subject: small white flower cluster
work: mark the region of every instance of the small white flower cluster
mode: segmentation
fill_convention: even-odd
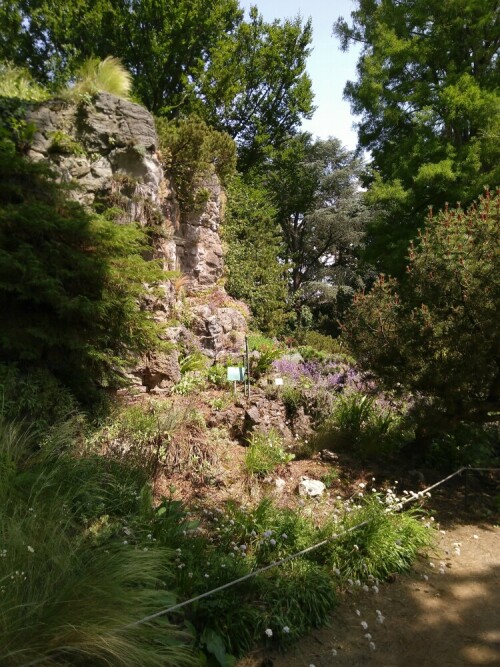
[[[368,632],[365,632],[364,637],[364,638],[368,640],[370,649],[373,650],[377,649],[375,644],[372,640],[372,634]],[[365,631],[369,630],[368,629],[368,624],[365,620],[360,622],[361,628]],[[356,613],[359,617],[360,613],[359,610],[356,610]],[[377,609],[377,613],[381,613],[378,611]],[[377,619],[379,618],[378,616]]]

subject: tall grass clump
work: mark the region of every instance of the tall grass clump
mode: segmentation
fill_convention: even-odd
[[[17,426],[0,421],[0,665],[15,667],[39,660],[45,665],[85,664],[130,667],[190,664],[190,652],[181,644],[182,636],[163,619],[126,629],[129,624],[174,602],[174,597],[165,584],[171,578],[172,556],[169,549],[162,547],[139,549],[130,545],[121,532],[124,525],[139,516],[142,478],[128,479],[130,490],[128,502],[123,503],[123,485],[127,482],[120,465],[113,467],[100,458],[74,457],[67,439],[71,431],[63,429],[59,441],[53,432],[49,449],[36,451],[28,433]]]
[[[344,581],[351,579],[366,582],[375,579],[384,581],[389,575],[408,571],[420,551],[424,550],[434,542],[434,533],[429,522],[425,523],[425,516],[416,509],[409,509],[404,512],[398,512],[387,506],[380,494],[370,494],[337,522],[323,526],[320,532],[323,537],[327,538],[334,534],[341,535],[338,539],[332,540],[313,557],[332,564]],[[351,530],[361,523],[361,527]]]
[[[388,455],[394,454],[403,443],[410,438],[411,432],[407,421],[402,413],[389,406],[381,406],[373,397],[358,391],[345,391],[334,401],[331,413],[320,427],[316,440],[316,448],[324,447],[344,449],[367,459],[381,454]]]
[[[220,665],[231,664],[232,656],[240,656],[266,639],[265,629],[273,628],[273,644],[284,647],[313,628],[325,623],[335,603],[335,583],[328,570],[320,564],[302,560],[248,579],[234,587],[200,601],[186,609],[186,617],[197,630],[198,644],[206,654],[215,656]],[[165,505],[162,517],[180,527],[176,541],[178,555],[176,577],[180,596],[185,599],[239,578],[278,559],[313,543],[316,530],[310,521],[299,512],[276,507],[268,498],[251,508],[244,508],[231,501],[224,508],[204,509],[199,521],[178,519],[179,506]],[[158,530],[154,534],[161,541],[163,535],[172,535],[171,531]]]
[[[49,97],[48,93],[44,88],[34,81],[27,69],[23,69],[8,62],[0,63],[0,97],[7,98],[13,98],[29,102],[36,102],[45,100]]]
[[[199,515],[179,519],[180,506],[173,501],[161,508],[163,515],[157,519],[177,526],[177,532],[157,530],[154,534],[159,540],[175,534],[177,558],[176,579],[181,598],[186,599],[232,581],[326,540],[327,544],[200,601],[186,609],[187,618],[197,631],[198,646],[217,659],[220,665],[231,664],[232,656],[240,656],[262,641],[284,649],[312,629],[326,623],[335,605],[337,590],[355,583],[374,586],[391,574],[406,571],[420,550],[432,544],[434,532],[430,521],[422,521],[418,510],[397,514],[400,501],[393,495],[372,494],[347,501],[336,511],[335,519],[317,526],[304,508],[297,509],[278,507],[269,497],[250,507],[228,502],[224,507],[204,508]],[[361,527],[347,533],[361,522]]]
[[[85,60],[77,72],[75,85],[64,92],[72,98],[77,98],[87,96],[92,96],[100,92],[104,92],[127,99],[130,97],[132,86],[132,76],[126,69],[118,58],[109,56],[103,60],[96,58],[89,58]]]

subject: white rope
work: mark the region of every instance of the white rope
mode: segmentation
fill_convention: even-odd
[[[246,575],[177,604],[142,618],[134,622],[118,628],[111,632],[120,632],[137,626],[182,608],[256,576],[268,570],[279,566],[289,561],[312,551],[356,530],[369,524],[371,520],[366,520],[354,526],[317,543],[300,551],[290,555],[278,561],[275,561]],[[423,498],[428,493],[449,480],[465,471],[499,471],[500,469],[496,468],[481,468],[461,467],[458,470],[423,490],[418,492],[411,492],[409,497],[399,502],[397,512],[406,504]],[[47,659],[47,655],[28,663],[24,663],[21,667],[33,667]]]
[[[179,609],[190,604],[256,576],[272,568],[277,567],[291,560],[314,550],[320,547],[368,524],[371,520],[366,520],[338,534],[335,534],[328,538],[320,542],[256,570],[244,576],[213,589],[197,596],[145,617],[121,628],[119,630],[127,629],[149,621],[163,615]],[[420,492],[414,493],[409,497],[399,503],[399,509],[405,504],[420,499],[427,493],[462,472],[466,468],[461,468],[450,475]]]
[[[293,559],[323,546],[329,542],[368,524],[371,520],[367,520],[359,524],[346,530],[342,533],[334,535],[318,543],[286,557],[278,561],[273,562],[237,579],[173,606],[150,615],[128,625],[119,628],[119,630],[124,630],[154,619],[162,615],[175,611],[196,601],[200,600],[258,575],[268,570],[279,566]]]

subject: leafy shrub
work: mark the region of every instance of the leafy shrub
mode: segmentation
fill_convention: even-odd
[[[463,424],[453,432],[434,438],[425,459],[427,465],[446,471],[464,466],[480,467],[497,466],[500,456],[500,426],[496,424],[475,425],[471,424]]]
[[[262,335],[253,333],[248,336],[248,345],[250,353],[254,351],[258,353],[257,359],[252,358],[251,363],[251,367],[252,375],[258,378],[269,370],[273,362],[281,356],[282,350],[280,346],[277,342]]]
[[[103,425],[88,434],[86,442],[90,451],[97,451],[121,457],[131,463],[136,462],[143,466],[150,473],[152,469],[154,453],[164,442],[169,439],[177,426],[175,414],[167,409],[161,409],[152,402],[149,406],[135,405],[116,406],[107,417]]]
[[[69,135],[62,131],[58,130],[50,133],[51,142],[48,150],[49,153],[64,154],[81,156],[86,154],[84,147],[79,142],[75,140]]]
[[[500,191],[494,194],[488,192],[467,211],[446,209],[438,215],[430,214],[416,244],[410,246],[406,277],[399,282],[381,276],[369,293],[357,295],[345,328],[348,343],[355,353],[361,367],[375,373],[387,387],[411,394],[414,398],[412,412],[417,425],[415,438],[423,454],[433,439],[452,432],[464,423],[475,424],[497,421],[500,409],[499,393],[500,305],[500,252]]]
[[[331,488],[334,484],[339,478],[339,471],[335,468],[331,467],[328,471],[321,476],[321,480],[325,485],[327,489]]]
[[[32,163],[13,150],[0,161],[0,245],[2,249],[0,260],[0,310],[10,313],[0,333],[0,360],[28,370],[34,367],[46,369],[84,401],[98,385],[119,385],[123,380],[122,368],[135,359],[137,354],[159,346],[158,326],[141,305],[148,292],[147,284],[153,286],[161,281],[161,270],[157,262],[148,262],[142,257],[148,241],[143,231],[132,225],[119,225],[91,213],[67,197],[62,184],[56,183],[45,165]]]
[[[208,368],[207,375],[207,380],[218,388],[224,388],[227,384],[227,374],[226,367],[221,364],[215,364]]]
[[[22,372],[13,364],[0,364],[0,410],[3,418],[9,421],[24,422],[32,431],[34,436],[41,437],[46,434],[50,427],[60,421],[65,419],[77,409],[77,403],[73,395],[52,375],[48,371],[41,369],[35,369],[30,372]]]
[[[248,334],[248,342],[249,350],[252,351],[256,350],[259,351],[263,348],[275,347],[277,348],[279,347],[275,339],[270,338],[260,333],[256,332],[253,332]]]
[[[303,358],[307,362],[313,360],[317,360],[322,361],[328,358],[328,354],[315,348],[316,347],[306,345],[302,345],[297,348],[299,353]]]
[[[172,387],[172,393],[180,395],[188,395],[193,393],[203,387],[205,381],[202,375],[196,372],[190,372],[192,371],[184,373],[179,381]]]
[[[180,371],[182,375],[184,375],[189,372],[199,371],[203,371],[207,368],[208,360],[200,351],[194,351],[192,353],[182,357],[179,359]]]
[[[285,464],[294,459],[293,454],[286,453],[283,448],[283,440],[276,430],[270,430],[268,433],[262,433],[256,432],[252,434],[245,457],[245,467],[250,474],[264,475],[272,471],[277,466],[281,464]]]
[[[347,391],[339,396],[333,404],[333,412],[322,426],[316,440],[316,447],[328,446],[333,448],[338,447],[351,450],[365,457],[394,453],[401,444],[412,435],[403,416],[392,409],[379,406],[374,398],[356,391]]]
[[[176,186],[176,194],[184,211],[190,211],[205,203],[207,194],[206,189],[202,188],[200,193],[200,182],[208,175],[215,172],[224,185],[234,173],[236,166],[236,148],[233,139],[227,134],[209,127],[202,119],[195,115],[175,121],[168,121],[163,118],[157,118],[156,123],[163,155],[163,165],[173,175]]]
[[[346,349],[345,341],[331,336],[325,335],[313,330],[305,330],[301,337],[301,343],[305,346],[312,348],[317,351],[332,355],[332,354],[345,353]]]
[[[380,494],[371,494],[368,498],[348,501],[342,511],[337,511],[337,518],[317,528],[304,511],[278,507],[268,498],[251,507],[243,507],[229,501],[223,508],[204,509],[199,523],[186,515],[179,504],[172,509],[164,508],[168,526],[177,525],[177,533],[169,527],[165,533],[166,537],[176,535],[176,541],[167,545],[178,549],[176,579],[182,597],[187,598],[237,579],[253,571],[327,539],[328,543],[304,556],[247,580],[198,602],[186,611],[189,620],[197,630],[199,644],[222,665],[231,664],[231,654],[238,656],[266,638],[265,630],[272,630],[272,638],[266,641],[284,649],[305,633],[327,621],[335,602],[335,589],[340,585],[347,585],[350,576],[374,586],[376,579],[407,570],[419,550],[433,543],[433,532],[430,522],[423,523],[417,511],[393,514],[395,498],[389,506]],[[329,539],[367,519],[370,525],[341,536],[339,540]],[[162,532],[157,530],[154,536],[162,543]]]
[[[305,398],[300,388],[293,386],[289,384],[285,384],[280,393],[280,397],[285,407],[286,413],[289,418],[293,418],[297,413],[300,407],[305,404]]]

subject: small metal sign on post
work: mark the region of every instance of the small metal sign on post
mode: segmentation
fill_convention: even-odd
[[[233,393],[236,394],[236,382],[244,382],[244,393],[246,397],[250,398],[250,381],[249,358],[248,338],[245,336],[245,351],[243,355],[242,366],[231,366],[227,367],[227,379],[229,382],[233,382]]]
[[[246,374],[245,372],[245,368],[240,366],[232,367],[231,366],[227,368],[227,377],[228,381],[233,382],[233,391],[236,395],[236,383],[239,381],[245,381]]]

